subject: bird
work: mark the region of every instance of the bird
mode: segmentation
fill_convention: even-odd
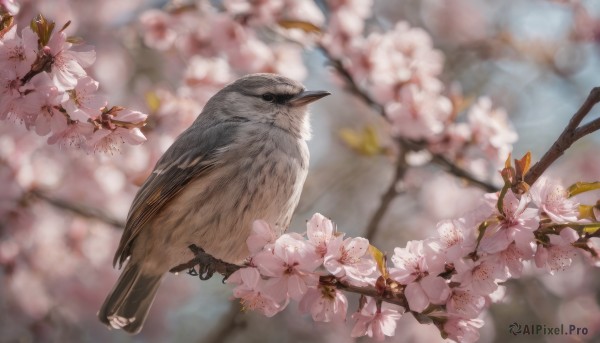
[[[278,236],[287,229],[299,200],[308,171],[309,153],[306,141],[310,139],[310,127],[307,105],[331,94],[327,91],[308,91],[301,83],[277,74],[259,73],[244,76],[227,85],[210,98],[191,126],[181,133],[157,162],[152,172],[139,189],[132,203],[121,239],[113,260],[113,266],[125,267],[98,313],[99,320],[110,328],[122,329],[134,335],[141,330],[162,279],[172,268],[190,261],[195,257],[189,247],[195,245],[214,257],[229,263],[241,263],[250,255],[246,243],[254,220],[266,220]]]

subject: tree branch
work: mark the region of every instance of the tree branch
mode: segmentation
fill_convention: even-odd
[[[549,166],[553,163],[576,141],[582,137],[590,133],[600,129],[600,119],[597,119],[579,128],[577,128],[583,119],[600,100],[600,87],[593,88],[588,96],[577,112],[573,115],[569,123],[557,139],[550,148],[536,164],[532,166],[524,178],[524,181],[531,186],[543,173]]]
[[[397,190],[397,184],[404,176],[407,170],[406,155],[405,149],[401,149],[398,157],[397,158],[394,174],[386,192],[382,195],[379,206],[369,221],[366,228],[364,237],[370,241],[374,238],[380,223],[392,202],[399,193]]]
[[[46,202],[47,203],[55,207],[75,214],[84,217],[100,221],[104,223],[108,224],[117,228],[125,228],[125,223],[107,214],[100,210],[69,202],[65,200],[52,197],[37,189],[34,189],[26,193]]]

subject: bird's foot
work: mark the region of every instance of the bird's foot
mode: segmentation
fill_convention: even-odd
[[[208,254],[201,248],[195,245],[191,245],[187,247],[191,250],[195,257],[189,261],[183,264],[181,264],[171,269],[170,272],[176,273],[187,269],[187,273],[193,276],[197,276],[202,280],[208,280],[217,272],[225,276],[224,282],[235,270],[239,269],[239,266],[233,265],[216,258]],[[197,265],[199,269],[195,269]]]

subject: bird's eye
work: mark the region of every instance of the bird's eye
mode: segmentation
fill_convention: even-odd
[[[267,93],[262,95],[262,98],[264,101],[271,102],[275,101],[275,95],[270,93]]]

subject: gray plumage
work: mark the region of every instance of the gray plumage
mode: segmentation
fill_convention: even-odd
[[[242,78],[228,85],[211,98],[193,124],[181,134],[158,161],[153,172],[139,190],[130,209],[126,226],[113,262],[121,266],[129,258],[120,278],[100,309],[98,316],[103,323],[133,333],[140,331],[162,278],[171,268],[189,261],[194,257],[188,247],[193,243],[213,256],[231,263],[239,263],[248,256],[246,241],[254,219],[264,219],[281,233],[287,228],[298,203],[307,172],[309,153],[305,142],[310,136],[306,105],[329,94],[322,91],[305,91],[303,85],[284,77],[271,74],[253,74]]]

